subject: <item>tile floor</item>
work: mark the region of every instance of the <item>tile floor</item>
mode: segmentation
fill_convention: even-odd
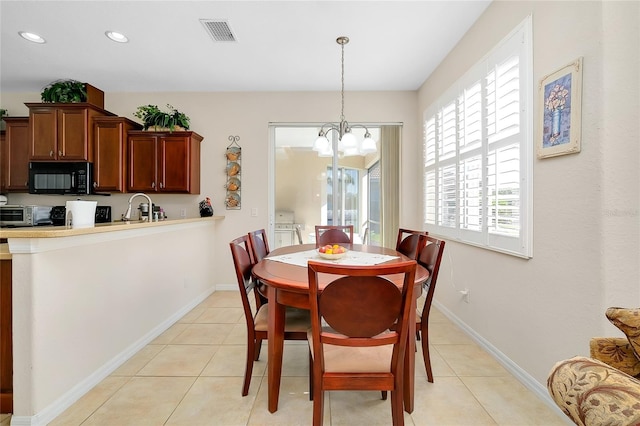
[[[267,411],[266,342],[259,361],[255,364],[249,395],[242,398],[241,390],[244,371],[246,330],[239,295],[234,292],[216,292],[129,360],[53,421],[50,426],[98,425],[103,426],[147,425],[188,426],[227,425],[309,425],[312,418],[312,404],[308,397],[308,350],[305,342],[286,342],[278,412],[272,414]],[[416,356],[416,408],[412,414],[404,413],[406,425],[567,425],[567,421],[543,403],[437,310],[432,308],[430,327],[431,353],[435,383],[428,383],[420,349]],[[352,392],[327,392],[325,399],[325,425],[391,425],[391,412],[389,401],[381,401],[378,392]],[[8,425],[11,419],[4,414],[0,419],[0,426]]]

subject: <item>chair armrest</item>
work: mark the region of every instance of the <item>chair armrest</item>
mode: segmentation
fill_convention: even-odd
[[[590,356],[623,372],[632,376],[636,377],[640,376],[640,360],[637,359],[631,346],[626,338],[608,337],[595,337],[590,340]]]
[[[575,357],[558,363],[552,368],[547,381],[547,387],[550,394],[557,405],[575,424],[585,426],[606,425],[634,425],[640,423],[640,381],[602,362],[584,357]]]

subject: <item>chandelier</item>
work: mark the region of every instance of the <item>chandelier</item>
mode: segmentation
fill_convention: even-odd
[[[345,36],[341,36],[335,40],[341,47],[342,54],[341,59],[341,112],[339,124],[330,123],[326,123],[322,125],[317,138],[313,146],[313,150],[317,152],[319,156],[328,157],[332,157],[334,153],[332,144],[326,136],[332,131],[335,131],[338,137],[338,145],[337,147],[339,154],[346,156],[359,155],[365,155],[367,154],[377,152],[376,143],[372,138],[366,126],[357,124],[351,125],[345,120],[344,111],[344,46],[349,42],[349,38]],[[352,128],[364,128],[365,132],[364,139],[360,143],[352,132]]]

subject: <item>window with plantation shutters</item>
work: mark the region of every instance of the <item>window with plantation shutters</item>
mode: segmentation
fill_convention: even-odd
[[[429,232],[463,242],[523,257],[531,257],[532,195],[532,75],[531,18],[529,17],[449,89],[425,111],[423,126],[423,163],[424,167],[423,194],[425,227]]]

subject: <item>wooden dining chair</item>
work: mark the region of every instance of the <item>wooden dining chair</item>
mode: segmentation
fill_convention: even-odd
[[[353,243],[353,225],[339,225],[335,226],[323,225],[316,225],[315,227],[316,247],[320,247],[329,244],[338,244],[342,243],[351,244]]]
[[[254,261],[256,263],[260,261],[269,254],[270,251],[267,237],[265,229],[260,229],[248,233],[251,243],[251,247]]]
[[[230,241],[230,247],[243,306],[247,329],[247,348],[245,374],[242,392],[242,396],[246,396],[249,390],[254,361],[258,361],[261,351],[262,341],[268,339],[268,305],[257,290],[256,281],[252,279],[251,271],[254,264],[251,247],[251,242],[248,234]],[[301,309],[287,308],[285,316],[285,340],[307,340],[307,331],[310,327],[309,312]],[[248,295],[253,292],[255,299],[253,307]]]
[[[311,314],[311,329],[308,336],[311,356],[313,413],[313,426],[323,425],[324,392],[332,390],[380,390],[385,400],[387,391],[391,391],[391,401],[393,425],[403,425],[403,375],[404,359],[407,343],[416,268],[416,262],[412,260],[398,263],[369,266],[346,266],[312,261],[308,261],[309,295]],[[387,277],[392,274],[404,274],[401,288]],[[319,274],[323,275],[323,284],[329,282],[320,289]],[[394,323],[398,325],[393,332],[388,329]]]
[[[429,351],[428,330],[428,320],[439,272],[441,261],[445,246],[445,241],[428,236],[425,239],[427,243],[418,255],[417,262],[422,266],[429,271],[429,277],[423,285],[423,289],[426,291],[424,303],[421,310],[416,313],[416,338],[421,341],[422,348],[425,367],[427,374],[428,381],[433,383],[433,375],[431,367]]]
[[[399,228],[397,237],[396,250],[400,252],[411,259],[416,260],[420,252],[427,242],[425,238],[428,234],[426,231],[414,230]]]
[[[252,258],[254,264],[265,258],[270,252],[266,231],[263,229],[259,229],[248,233]],[[265,284],[258,281],[256,283],[258,292],[263,304],[267,302],[267,288]]]

